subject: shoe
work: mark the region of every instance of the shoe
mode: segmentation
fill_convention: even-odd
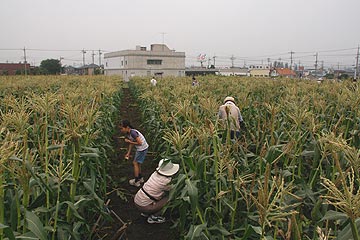
[[[130,181],[129,179],[129,184],[133,186],[140,187],[141,185],[140,180],[136,181],[135,179],[131,179]]]
[[[165,221],[165,217],[160,216],[156,216],[152,215],[148,217],[147,222],[151,224],[156,223],[164,223]]]

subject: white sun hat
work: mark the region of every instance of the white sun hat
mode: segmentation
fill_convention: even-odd
[[[171,160],[165,159],[161,159],[159,162],[157,169],[156,167],[157,172],[161,174],[161,175],[170,176],[171,176],[178,172],[179,168],[179,164],[175,164],[170,161]]]
[[[229,96],[228,96],[224,99],[224,103],[228,102],[229,101],[230,101],[234,103],[235,103],[235,101],[233,97]]]

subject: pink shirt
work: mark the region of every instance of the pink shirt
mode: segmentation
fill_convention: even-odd
[[[143,188],[147,193],[156,199],[160,200],[162,197],[165,191],[169,191],[171,186],[167,185],[171,182],[171,177],[166,177],[159,174],[155,171],[145,183],[144,182]],[[142,206],[147,206],[153,203],[155,201],[151,200],[141,189],[135,194],[134,201],[137,205]]]

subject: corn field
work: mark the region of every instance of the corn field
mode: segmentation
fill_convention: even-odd
[[[190,78],[161,78],[155,88],[151,87],[148,79],[133,79],[130,83],[130,89],[139,100],[148,134],[154,140],[152,144],[160,155],[180,164],[181,170],[173,182],[173,188],[170,194],[171,201],[166,207],[177,220],[175,225],[185,239],[354,239],[359,240],[360,220],[360,203],[359,176],[360,162],[359,114],[360,94],[358,84],[351,82],[324,82],[320,84],[316,82],[286,79],[263,79],[213,76],[199,77],[200,86],[192,87]],[[226,96],[234,96],[241,111],[248,130],[243,131],[240,139],[235,141],[230,139],[228,129],[219,124],[217,113],[219,107]]]
[[[94,216],[105,215],[104,204],[107,183],[106,162],[113,149],[111,138],[115,128],[114,123],[117,117],[117,109],[121,99],[121,82],[118,78],[104,77],[42,77],[0,77],[0,239],[78,239],[91,238],[91,227],[96,220]]]
[[[266,79],[208,76],[198,78],[200,85],[192,88],[190,78],[160,78],[156,87],[150,88],[149,79],[132,79],[128,86],[138,101],[143,117],[143,125],[151,146],[160,155],[180,164],[181,170],[173,180],[169,203],[164,210],[170,212],[183,239],[352,239],[359,240],[360,220],[360,150],[360,118],[359,109],[360,97],[358,84],[350,82],[315,82],[285,79],[270,80]],[[0,77],[0,239],[94,239],[92,227],[98,215],[107,216],[104,206],[107,182],[107,161],[113,150],[111,139],[118,116],[122,83],[117,77]],[[237,141],[230,139],[229,130],[218,122],[217,112],[225,96],[234,96],[248,128]]]

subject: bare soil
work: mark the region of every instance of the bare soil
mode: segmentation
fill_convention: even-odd
[[[108,173],[110,178],[108,189],[108,207],[114,221],[105,221],[96,233],[102,239],[107,239],[152,240],[168,240],[179,239],[179,235],[176,230],[172,228],[173,222],[170,215],[165,213],[166,222],[162,224],[150,224],[146,222],[147,218],[141,216],[134,204],[133,198],[139,188],[129,185],[128,180],[134,178],[132,159],[128,160],[123,159],[126,152],[126,146],[123,137],[117,127],[114,139],[116,146],[115,148],[116,156],[109,165]],[[146,132],[142,129],[141,113],[134,98],[130,93],[128,88],[123,88],[123,96],[120,111],[120,119],[128,119],[133,127],[141,132],[146,136]],[[146,181],[155,169],[159,161],[156,157],[157,153],[151,152],[151,146],[142,167],[142,174]],[[151,139],[147,139],[150,145],[151,145]]]

